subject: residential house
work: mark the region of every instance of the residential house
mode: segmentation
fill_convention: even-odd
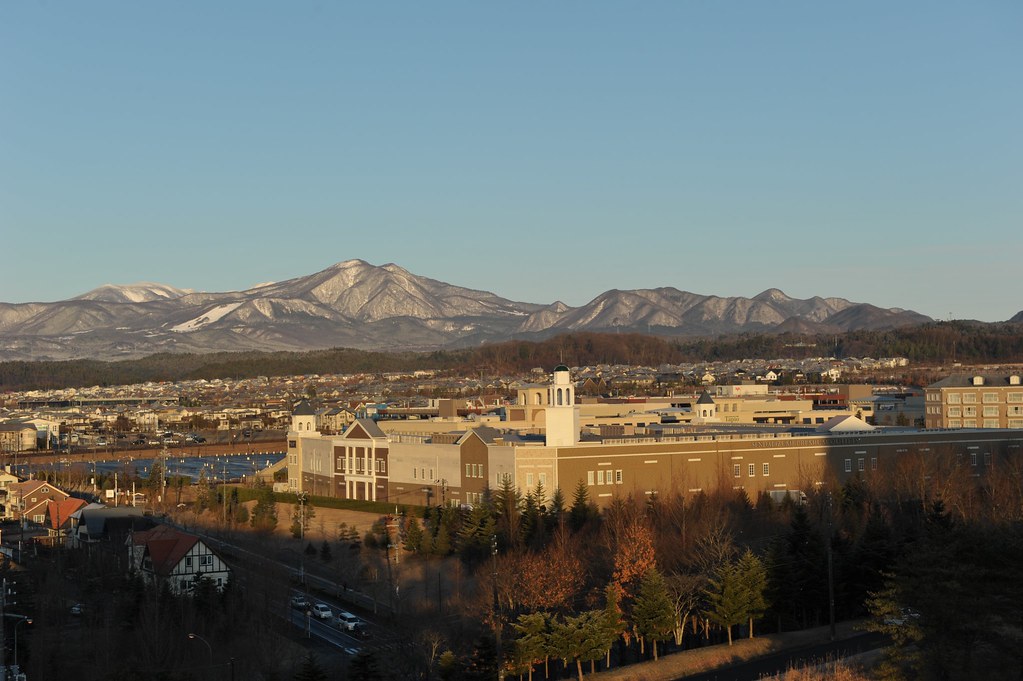
[[[33,480],[9,484],[9,492],[8,499],[13,509],[14,519],[23,519],[41,525],[45,523],[47,503],[51,501],[62,501],[70,496],[47,481]]]
[[[47,530],[47,543],[51,546],[69,543],[70,535],[76,521],[74,514],[86,506],[87,502],[81,499],[70,497],[62,500],[50,501],[46,504],[44,524]]]
[[[200,579],[208,579],[221,591],[230,580],[231,569],[221,557],[198,536],[183,532],[168,525],[158,525],[151,530],[133,533],[128,541],[130,570],[141,575],[144,581],[153,584],[166,584],[173,593],[180,594],[192,593]]]

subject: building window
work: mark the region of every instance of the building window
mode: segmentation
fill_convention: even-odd
[[[289,440],[288,443],[288,447],[293,449],[297,447],[297,442],[294,440]]]
[[[539,476],[539,484],[544,487],[545,491],[546,489],[547,481],[547,477],[546,473],[540,473]]]
[[[465,477],[472,477],[471,472],[471,464],[467,463],[465,465]]]
[[[587,485],[591,486],[594,485],[594,472],[592,471],[588,471],[587,474]]]
[[[983,417],[995,417],[999,416],[999,408],[996,406],[984,406],[983,409]]]
[[[971,465],[975,467],[978,465],[978,457],[976,452],[971,452]]]
[[[1008,428],[1023,428],[1023,419],[1009,419],[1007,425]]]
[[[961,399],[961,395],[958,393],[950,393],[947,397],[947,404],[960,404],[962,400]]]
[[[733,467],[733,476],[737,478],[741,477],[741,468],[740,464],[734,464]]]
[[[433,480],[437,478],[434,477],[434,469],[430,469],[430,475],[429,479]]]
[[[622,484],[623,480],[623,473],[621,469],[615,471],[615,480],[616,484]]]
[[[605,470],[597,470],[597,485],[601,485],[605,484]]]
[[[983,403],[995,403],[999,402],[997,393],[985,392],[982,396]]]
[[[877,471],[878,460],[877,457],[871,457],[871,470]]]
[[[770,464],[768,463],[763,463],[762,468],[762,472],[763,476],[768,476],[769,474],[769,468]]]
[[[1019,403],[1023,402],[1023,392],[1011,392],[1007,394],[1007,402],[1012,403]]]
[[[213,555],[200,555],[199,558],[199,563],[200,567],[211,567],[213,564]]]
[[[960,407],[949,407],[947,416],[952,417],[961,417],[962,413]]]
[[[998,419],[985,419],[983,422],[983,428],[999,428],[999,423]]]
[[[844,460],[844,470],[847,474],[848,473],[852,472],[852,460],[848,458]]]
[[[975,404],[977,401],[977,395],[973,393],[967,393],[963,395],[963,404]]]
[[[985,452],[984,455],[984,465],[987,466],[991,466],[992,456],[990,452]]]
[[[857,459],[857,470],[861,472],[865,470],[865,461],[862,457]]]
[[[957,419],[952,419],[947,422],[947,428],[961,428],[962,424],[961,420]]]
[[[749,464],[748,465],[748,476],[750,477],[754,477],[755,475],[755,464],[751,463]]]
[[[531,488],[533,485],[533,473],[527,473],[526,476],[526,484],[527,488]]]
[[[976,419],[964,419],[963,424],[963,428],[977,428],[977,423]]]
[[[192,557],[190,556],[186,556],[185,559],[185,567],[187,568],[191,568],[192,566]]]
[[[963,417],[975,417],[977,414],[977,410],[975,406],[967,406],[963,408]]]

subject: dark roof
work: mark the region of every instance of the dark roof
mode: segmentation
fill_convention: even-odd
[[[1020,374],[993,375],[977,374],[955,374],[947,377],[929,385],[928,388],[964,387],[997,387],[1015,385],[1010,383],[1010,376],[1020,376]],[[978,386],[974,386],[973,380],[975,376],[981,376],[983,379],[983,384]]]
[[[715,404],[715,402],[710,395],[708,391],[704,391],[703,393],[697,402],[697,404]]]
[[[560,371],[568,372],[570,371],[568,367],[567,366],[563,364],[559,364],[559,365],[555,367],[554,372],[562,372]]]
[[[317,412],[307,400],[302,400],[295,404],[292,414],[296,416],[315,416]]]

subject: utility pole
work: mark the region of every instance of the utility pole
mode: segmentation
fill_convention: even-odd
[[[491,538],[491,544],[493,563],[493,593],[494,623],[496,647],[496,655],[497,677],[498,681],[503,681],[504,676],[502,646],[502,625],[499,613],[498,582],[497,564],[498,546],[497,537],[495,533]]]

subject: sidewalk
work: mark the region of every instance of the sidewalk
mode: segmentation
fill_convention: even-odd
[[[812,629],[759,636],[754,639],[739,639],[731,646],[724,644],[677,652],[662,657],[656,661],[650,660],[594,674],[588,674],[589,663],[584,663],[584,678],[606,681],[673,681],[689,675],[702,673],[790,650],[794,651],[830,641],[830,627],[824,626]],[[863,619],[836,624],[836,640],[843,640],[862,634]]]

